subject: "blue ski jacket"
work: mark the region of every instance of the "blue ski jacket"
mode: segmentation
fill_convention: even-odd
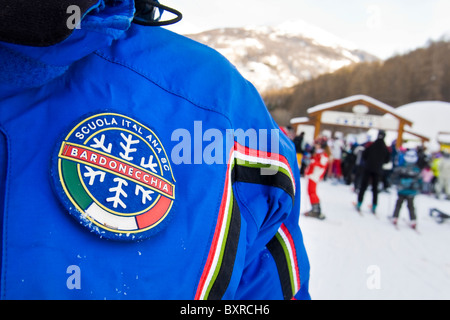
[[[308,299],[309,264],[299,226],[300,186],[294,146],[278,129],[257,92],[225,58],[209,48],[159,27],[145,27],[132,24],[134,5],[133,0],[99,1],[84,17],[80,28],[64,41],[49,47],[30,47],[0,42],[0,162],[1,298],[9,299]]]

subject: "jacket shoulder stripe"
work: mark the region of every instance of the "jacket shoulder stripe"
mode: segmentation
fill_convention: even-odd
[[[281,168],[277,168],[269,174],[265,175],[261,173],[261,168],[255,167],[244,166],[236,165],[234,169],[234,174],[233,174],[235,181],[240,182],[252,183],[270,186],[279,188],[283,190],[291,196],[292,200],[294,200],[295,194],[294,187],[291,181],[287,175],[283,172]]]
[[[291,166],[286,158],[282,155],[275,153],[270,153],[261,151],[254,149],[249,148],[241,145],[237,142],[235,142],[235,153],[236,163],[242,167],[250,167],[264,169],[268,170],[267,174],[268,176],[272,175],[270,171],[277,171],[285,175],[289,178],[292,188],[294,196],[296,191],[295,181]]]
[[[207,259],[197,288],[195,300],[221,299],[225,293],[230,282],[236,256],[240,233],[241,221],[239,207],[233,193],[232,184],[236,181],[254,183],[278,187],[285,191],[294,199],[295,195],[295,183],[290,165],[286,158],[279,154],[263,152],[243,146],[236,142],[231,151],[227,168],[224,190],[214,233]],[[265,175],[260,174],[262,169],[272,170],[271,174]],[[292,264],[285,265],[292,270]],[[291,249],[286,252],[296,252]]]
[[[280,279],[284,300],[291,300],[299,290],[301,285],[298,264],[294,242],[291,235],[285,225],[283,224],[278,231],[278,232],[267,245],[268,250],[270,251],[275,261]]]
[[[221,300],[226,291],[230,282],[232,274],[239,241],[241,223],[239,207],[234,197],[232,197],[232,210],[229,224],[228,222],[227,239],[224,241],[221,256],[220,268],[216,270],[216,275],[213,282],[210,287],[209,290],[208,300]]]
[[[234,160],[233,153],[230,154],[230,162],[227,168],[224,190],[218,218],[210,250],[208,256],[197,290],[195,297],[196,300],[216,299],[221,299],[228,287],[230,281],[238,246],[241,222],[239,209],[233,197],[232,182],[231,174],[233,170],[233,164]]]

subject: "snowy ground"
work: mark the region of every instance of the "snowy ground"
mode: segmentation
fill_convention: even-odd
[[[300,222],[311,265],[310,293],[313,299],[450,299],[450,220],[439,226],[429,215],[429,209],[435,207],[450,214],[450,201],[440,200],[424,195],[419,195],[416,199],[419,233],[409,228],[405,221],[410,219],[405,202],[400,215],[399,230],[395,229],[386,218],[392,215],[397,193],[381,193],[379,197],[378,218],[372,215],[368,207],[371,203],[372,195],[370,189],[365,194],[363,216],[358,215],[351,203],[356,200],[356,195],[351,191],[351,187],[340,184],[334,185],[328,181],[319,183],[318,192],[322,202],[322,208],[328,219],[322,221],[302,216]],[[305,182],[302,178],[302,213],[310,208],[309,200],[306,194]]]

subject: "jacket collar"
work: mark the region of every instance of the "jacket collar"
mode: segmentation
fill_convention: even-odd
[[[87,15],[83,18],[80,28],[75,30],[69,38],[55,45],[47,47],[36,47],[24,46],[0,42],[0,94],[6,91],[38,87],[43,85],[62,75],[75,62],[87,56],[98,49],[111,45],[112,41],[116,40],[129,28],[134,15],[134,0],[100,0],[96,7]]]

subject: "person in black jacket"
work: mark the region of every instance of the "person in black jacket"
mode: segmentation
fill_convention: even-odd
[[[362,178],[361,185],[358,196],[358,201],[356,206],[358,211],[360,211],[364,196],[364,194],[369,184],[370,180],[372,184],[373,199],[372,200],[372,213],[376,213],[377,204],[378,198],[378,186],[379,178],[382,172],[382,166],[389,161],[390,153],[384,141],[386,134],[384,130],[380,130],[376,141],[366,148],[363,154],[363,160],[365,164]]]
[[[293,141],[295,146],[299,168],[303,167],[302,166],[302,161],[304,152],[303,148],[304,134],[306,133],[302,132],[301,131],[300,135],[296,136]]]

